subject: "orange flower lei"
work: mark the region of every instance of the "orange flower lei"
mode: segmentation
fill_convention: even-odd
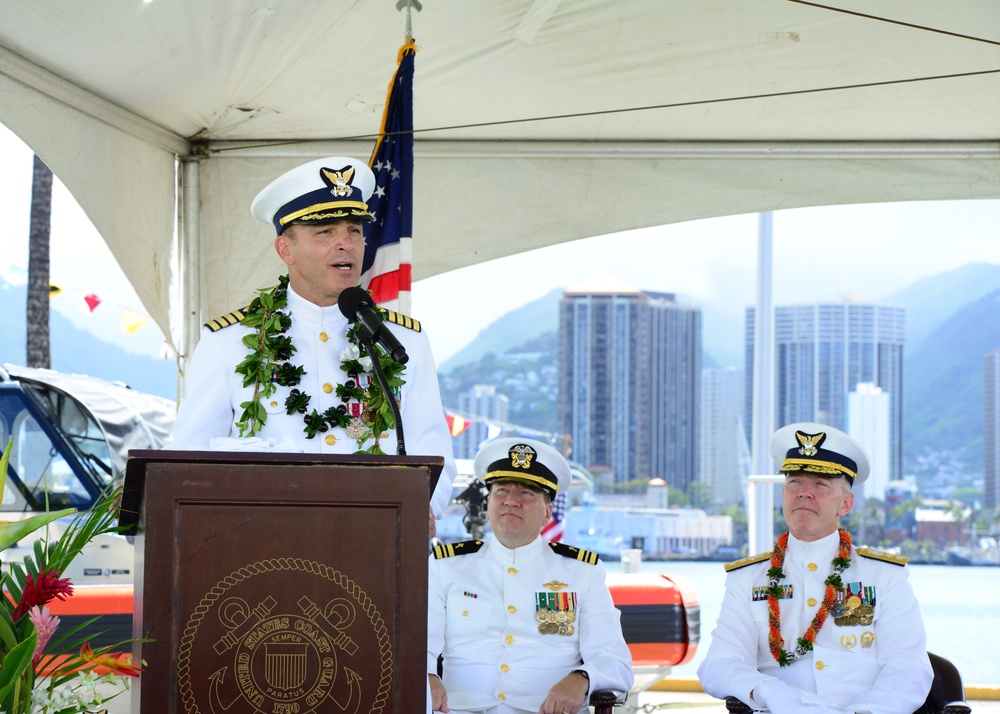
[[[803,636],[799,638],[795,649],[790,652],[783,649],[784,642],[780,632],[780,610],[778,602],[782,590],[779,583],[785,576],[782,570],[789,535],[787,531],[778,538],[771,561],[771,567],[768,571],[769,583],[767,590],[769,633],[769,647],[773,657],[781,667],[786,667],[812,650],[815,639],[826,620],[830,610],[836,602],[837,593],[844,589],[840,574],[849,567],[852,541],[848,531],[842,528],[839,531],[839,550],[832,562],[834,572],[825,580],[826,588],[822,604]]]

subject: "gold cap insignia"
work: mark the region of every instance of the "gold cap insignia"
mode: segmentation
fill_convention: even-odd
[[[510,450],[511,464],[512,468],[528,469],[535,452],[531,447],[525,444],[520,444],[513,446]]]
[[[799,453],[804,456],[810,457],[816,454],[819,448],[826,439],[826,434],[822,432],[818,434],[806,434],[800,431],[796,431],[795,436],[800,445]]]
[[[351,184],[355,171],[353,165],[339,171],[335,171],[325,168],[321,168],[321,175],[325,182],[331,190],[331,194],[336,197],[350,196],[354,190]]]
[[[556,580],[553,580],[549,582],[542,585],[544,587],[554,591],[558,591],[568,587],[568,584],[560,582]]]

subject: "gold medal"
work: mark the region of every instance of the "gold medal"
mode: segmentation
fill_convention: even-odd
[[[367,428],[360,418],[354,417],[349,423],[346,428],[348,436],[353,439],[359,439],[366,433]]]
[[[543,608],[536,611],[535,617],[538,622],[543,623],[548,620],[549,611]]]
[[[564,634],[568,636],[572,636],[574,634],[575,630],[574,626],[571,624],[567,624],[566,627],[566,631]]]
[[[861,598],[855,595],[848,598],[846,602],[847,606],[852,610],[858,609],[861,605]]]
[[[554,634],[558,633],[559,629],[559,625],[554,622],[550,621],[545,623],[544,624],[545,630],[543,634]]]
[[[566,622],[561,622],[558,626],[558,633],[561,635],[569,635],[569,626]]]
[[[567,619],[566,613],[562,611],[557,611],[553,613],[553,619],[558,623],[565,623]]]
[[[568,623],[572,623],[576,621],[576,616],[575,611],[570,611],[566,613],[566,620]]]

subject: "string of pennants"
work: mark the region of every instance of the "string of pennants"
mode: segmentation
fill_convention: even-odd
[[[79,307],[84,313],[93,314],[97,309],[110,310],[116,310],[120,311],[119,329],[126,334],[133,334],[151,322],[151,318],[145,314],[106,300],[96,293],[73,288],[65,288],[58,284],[50,282],[49,291],[50,299],[64,294],[74,300],[79,300]],[[167,340],[163,340],[160,350],[159,356],[164,359],[173,359],[174,351]]]
[[[445,407],[445,415],[447,424],[452,437],[457,437],[472,425],[477,424],[485,425],[487,429],[485,441],[492,440],[504,434],[531,438],[548,443],[557,443],[561,444],[564,440],[564,435],[557,432],[547,432],[476,415],[472,415]]]

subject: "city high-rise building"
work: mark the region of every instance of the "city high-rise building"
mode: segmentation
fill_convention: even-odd
[[[775,429],[796,422],[819,422],[847,431],[847,395],[860,383],[872,383],[889,395],[890,480],[900,480],[902,472],[903,414],[903,353],[905,342],[905,312],[904,308],[851,302],[775,307],[774,331],[775,335]],[[754,334],[754,308],[748,308],[746,315],[746,415],[752,414]],[[744,419],[749,436],[753,421]]]
[[[617,484],[638,478],[662,478],[671,486],[685,490],[699,476],[699,407],[701,352],[701,309],[680,304],[673,294],[644,291],[611,278],[566,288],[560,304],[560,430],[571,435],[572,459],[601,473],[609,472]]]
[[[875,498],[884,502],[888,485],[891,481],[890,426],[890,396],[880,388],[870,383],[859,383],[848,395],[848,415],[846,432],[860,444],[869,459],[870,467],[870,476],[856,491],[856,502],[860,505],[866,498]]]
[[[743,424],[743,374],[734,367],[703,369],[700,405],[701,420],[700,439],[700,481],[711,486],[713,501],[711,510],[717,511],[730,505],[744,502],[747,488],[747,477],[750,468],[749,449]],[[708,504],[698,504],[703,508],[708,508]]]
[[[493,385],[477,385],[458,395],[458,411],[469,417],[479,417],[453,440],[454,458],[474,459],[480,445],[488,437],[489,421],[502,424],[508,422],[509,399],[506,395],[497,392]]]
[[[984,505],[988,509],[1000,508],[1000,351],[994,351],[986,355],[984,373]]]

